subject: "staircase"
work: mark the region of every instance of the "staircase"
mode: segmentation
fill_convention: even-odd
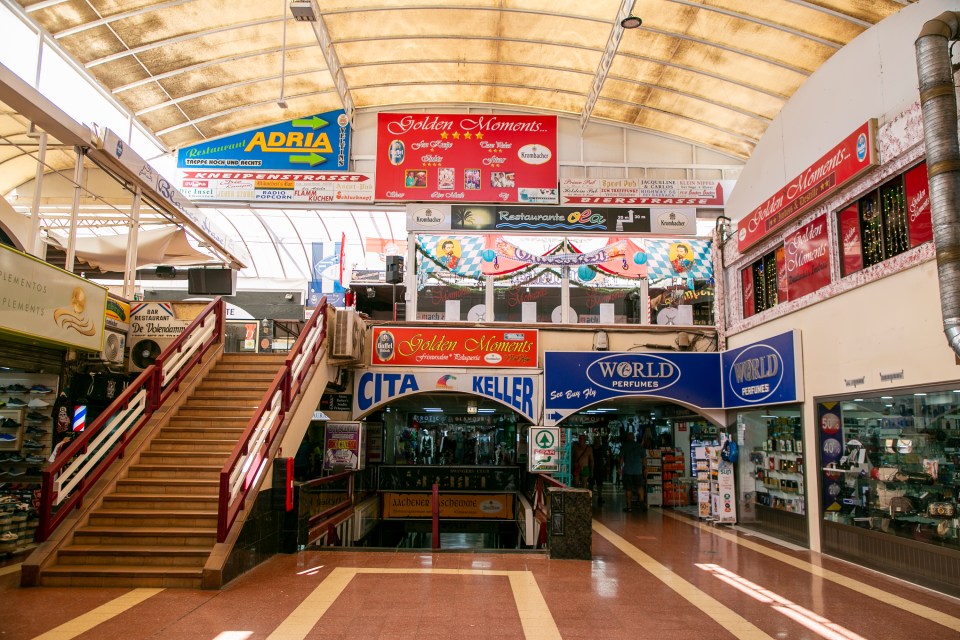
[[[167,424],[163,426],[116,486],[90,514],[87,523],[76,530],[71,543],[58,549],[56,563],[41,570],[42,586],[111,586],[200,588],[204,565],[216,543],[219,473],[286,357],[282,355],[224,354]]]

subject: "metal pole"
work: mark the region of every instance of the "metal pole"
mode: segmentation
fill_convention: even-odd
[[[432,516],[432,550],[440,550],[439,517],[439,485],[436,483],[432,485],[432,498],[431,502]]]
[[[75,147],[75,150],[77,158],[74,176],[74,190],[70,221],[67,251],[66,250],[65,270],[72,273],[74,268],[75,258],[75,250],[79,213],[79,209],[83,178],[84,176],[84,168],[83,164],[86,152],[82,147]]]
[[[40,227],[41,221],[40,210],[46,151],[47,147],[47,132],[41,131],[38,135],[39,141],[39,145],[31,214],[31,233],[28,239],[27,252],[39,258],[43,259],[38,250],[40,247]]]
[[[128,235],[128,245],[125,268],[123,287],[123,297],[128,300],[132,299],[135,293],[135,287],[137,263],[138,236],[139,232],[140,212],[142,200],[142,188],[138,185],[135,190],[134,197],[131,207],[131,222],[130,231]]]

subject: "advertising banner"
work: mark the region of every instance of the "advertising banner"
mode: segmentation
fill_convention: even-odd
[[[724,207],[726,194],[732,189],[733,181],[705,180],[683,180],[628,178],[611,179],[605,178],[563,178],[560,182],[560,204],[578,204],[625,206],[651,206]]]
[[[204,169],[178,170],[179,187],[183,194],[192,200],[328,203],[372,203],[374,199],[374,178],[372,174],[310,171],[275,171]]]
[[[746,346],[722,352],[721,357],[723,377],[723,407],[727,409],[801,401],[803,396],[799,357],[800,352],[799,333],[791,331]]]
[[[753,271],[752,267],[748,266],[741,271],[741,280],[743,300],[743,308],[744,318],[748,318],[754,315],[756,302],[755,297],[755,290],[753,278]]]
[[[876,120],[869,120],[861,126],[798,176],[738,222],[738,248],[741,253],[819,202],[842,186],[857,178],[864,172],[877,164],[876,139]]]
[[[546,352],[544,356],[544,388],[545,400],[544,425],[552,426],[567,417],[601,401],[623,397],[646,396],[673,400],[702,409],[722,407],[720,353]]]
[[[349,120],[342,109],[308,116],[182,148],[177,152],[177,167],[183,169],[209,168],[216,169],[284,171],[322,168],[329,171],[346,171],[349,161],[350,127]]]
[[[560,431],[558,427],[531,427],[528,436],[529,453],[528,458],[528,471],[536,473],[554,473],[560,471]]]
[[[0,246],[0,331],[91,351],[102,350],[107,300],[107,289],[4,245]]]
[[[483,114],[423,114],[379,113],[378,120],[376,175],[376,199],[382,201],[452,201],[554,203],[558,202],[557,137],[557,117],[544,115],[514,116]]]
[[[817,404],[817,417],[819,429],[819,434],[821,469],[820,480],[822,505],[826,512],[837,512],[841,510],[845,484],[843,471],[839,469],[839,463],[843,453],[843,445],[841,429],[842,422],[840,404],[835,402]]]
[[[911,247],[915,247],[925,242],[931,241],[933,237],[927,170],[925,162],[904,173],[904,181],[907,211],[909,218],[909,234]]]
[[[364,431],[362,423],[356,422],[327,422],[325,426],[325,452],[323,466],[324,471],[332,471],[336,469],[347,470],[362,470],[365,465],[364,450],[365,445],[363,435]]]
[[[787,291],[790,300],[795,300],[803,296],[816,291],[830,283],[829,246],[827,228],[828,215],[824,214],[785,238],[784,243]]]
[[[360,418],[375,409],[402,397],[418,393],[447,391],[471,394],[492,399],[512,409],[532,423],[539,422],[541,381],[539,374],[519,374],[500,372],[468,373],[465,369],[454,370],[446,369],[432,371],[400,372],[393,370],[367,370],[354,376],[354,393],[353,418]]]
[[[371,353],[373,365],[411,367],[443,366],[501,368],[538,368],[538,333],[536,329],[489,329],[429,327],[385,326],[373,328],[373,346]]]
[[[447,518],[513,519],[513,494],[460,494],[439,495],[439,517]],[[424,493],[407,494],[399,493],[383,493],[383,518],[430,518],[432,514],[432,495]]]
[[[552,231],[580,234],[601,233],[651,233],[650,210],[645,208],[625,209],[586,207],[483,205],[452,205],[450,217],[451,229],[457,231],[507,231],[517,233]]]
[[[844,276],[857,272],[863,268],[863,262],[858,207],[855,202],[838,213],[841,241],[842,272]]]
[[[380,467],[378,490],[382,492],[387,491],[429,491],[435,483],[441,491],[451,490],[472,491],[516,491],[519,485],[519,467],[463,466],[413,466],[409,465],[391,466],[386,465]]]

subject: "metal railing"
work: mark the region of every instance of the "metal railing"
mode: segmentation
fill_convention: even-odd
[[[224,542],[239,513],[243,508],[250,491],[266,468],[269,461],[269,452],[278,435],[286,414],[290,409],[322,347],[326,337],[326,297],[320,301],[286,359],[283,367],[275,377],[256,412],[251,418],[240,440],[220,472],[217,541]]]
[[[173,393],[213,346],[223,340],[224,304],[219,296],[207,306],[161,354],[152,365],[146,369],[82,432],[68,445],[58,452],[53,462],[42,471],[39,517],[36,540],[42,543],[67,517],[72,509],[81,507],[85,496],[116,460],[123,457],[127,446],[147,422],[155,410]]]

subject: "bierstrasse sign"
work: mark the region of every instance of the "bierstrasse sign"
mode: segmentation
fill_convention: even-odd
[[[538,331],[529,329],[490,329],[394,326],[390,327],[374,327],[372,355],[372,364],[383,366],[479,367],[484,368],[536,368],[538,364]]]
[[[738,222],[738,248],[741,253],[784,225],[877,164],[876,139],[876,120],[870,119],[785,186]]]
[[[557,117],[544,115],[512,116],[485,114],[421,114],[381,113],[378,117],[376,176],[376,199],[380,201],[556,203],[558,198]]]
[[[725,198],[734,185],[734,181],[704,180],[684,180],[625,178],[565,178],[560,181],[561,204],[576,205],[584,204],[610,206],[663,206],[686,207],[724,207]]]

